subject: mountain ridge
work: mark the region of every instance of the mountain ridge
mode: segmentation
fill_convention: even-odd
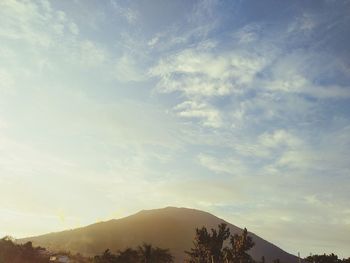
[[[196,227],[216,228],[219,223],[226,223],[230,229],[231,234],[240,233],[242,229],[220,218],[205,211],[189,208],[168,206],[168,207],[149,210],[142,210],[132,215],[117,219],[94,223],[90,225],[73,229],[20,239],[17,241],[21,242],[32,241],[34,245],[44,246],[51,250],[68,250],[74,253],[79,253],[91,256],[102,253],[107,247],[113,251],[122,250],[128,247],[135,247],[143,242],[147,242],[159,247],[168,248],[175,257],[175,262],[182,262],[185,257],[184,251],[191,249]],[[254,259],[260,261],[263,255],[267,262],[271,262],[278,257],[284,263],[290,263],[297,262],[297,257],[283,250],[275,245],[251,232],[249,232],[256,244],[250,253]]]

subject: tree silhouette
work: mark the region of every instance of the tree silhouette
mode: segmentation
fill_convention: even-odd
[[[210,234],[205,227],[199,228],[201,229],[196,228],[196,233],[195,238],[193,243],[195,247],[188,251],[184,251],[189,257],[186,262],[193,263],[221,262],[223,261],[223,244],[225,240],[230,236],[230,232],[225,223],[223,223],[218,225],[218,230],[212,228]]]
[[[173,262],[173,257],[170,253],[168,249],[162,249],[157,247],[153,248],[151,244],[143,243],[142,246],[138,246],[138,251],[139,259],[141,263],[169,263]]]
[[[153,254],[154,262],[165,263],[169,263],[173,262],[173,257],[169,251],[168,249],[164,249],[156,247],[153,251]]]
[[[232,235],[231,234],[230,242],[230,246],[232,247],[226,248],[225,247],[224,251],[226,262],[239,263],[249,263],[253,261],[251,257],[247,252],[254,246],[254,241],[253,243],[252,237],[248,236],[248,232],[246,228],[245,227],[241,235],[236,234]]]
[[[250,263],[254,261],[248,253],[247,253],[254,245],[252,238],[248,236],[248,232],[245,227],[241,235],[235,234],[230,237],[230,247],[223,248],[224,243],[230,236],[230,232],[226,224],[223,223],[218,226],[218,230],[212,229],[210,234],[205,227],[199,228],[201,229],[196,228],[196,233],[193,244],[195,246],[189,251],[185,251],[189,258],[185,262],[192,263]],[[263,257],[263,263],[265,260]]]
[[[195,246],[189,251],[185,251],[185,253],[189,255],[189,258],[187,262],[192,263],[202,263],[209,262],[210,258],[209,247],[210,239],[210,235],[205,227],[203,227],[200,229],[196,228],[196,233],[193,244]]]
[[[163,249],[158,247],[154,247],[150,244],[144,243],[136,249],[128,248],[122,251],[118,251],[117,255],[112,254],[108,248],[102,255],[95,256],[93,260],[94,263],[173,263],[173,257],[168,249]]]
[[[306,258],[304,259],[308,262],[313,263],[337,263],[344,262],[342,263],[350,262],[350,258],[348,259],[344,259],[342,260],[338,258],[338,256],[332,253],[328,255],[325,254],[321,255],[313,255]]]
[[[152,246],[151,244],[143,243],[142,245],[138,247],[138,251],[141,263],[151,263],[152,261]]]
[[[6,236],[0,240],[0,263],[9,263],[7,262],[16,263],[44,263],[48,262],[48,256],[43,256],[40,252],[46,250],[40,247],[33,247],[32,242],[28,242],[24,244],[16,244],[13,238]]]
[[[117,261],[117,259],[115,255],[114,256],[108,248],[107,250],[105,250],[103,254],[100,256],[95,256],[94,258],[94,262],[97,263],[116,263]]]
[[[139,261],[139,257],[138,252],[137,250],[130,248],[128,248],[123,251],[119,251],[117,257],[117,262],[120,263],[134,263]]]

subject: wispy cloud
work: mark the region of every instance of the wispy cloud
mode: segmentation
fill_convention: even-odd
[[[209,50],[206,46],[197,48],[185,50],[173,55],[166,59],[162,59],[156,67],[151,70],[151,74],[160,78],[160,81],[157,86],[158,90],[162,92],[169,92],[180,91],[189,96],[219,96],[228,95],[233,92],[238,92],[247,85],[254,79],[255,74],[259,72],[264,67],[264,59],[257,56],[252,56],[248,54],[243,55],[238,52],[230,52],[218,55],[213,54],[215,46],[209,46]]]
[[[135,24],[138,19],[139,16],[137,11],[129,7],[124,7],[119,3],[121,3],[120,1],[112,0],[110,1],[112,6],[117,13],[119,15],[126,19],[128,23],[133,24]]]
[[[198,159],[201,165],[216,173],[223,173],[231,175],[244,176],[248,174],[248,169],[244,163],[243,164],[239,158],[230,157],[232,158],[218,158],[205,154],[199,154]]]
[[[214,108],[204,103],[199,103],[195,101],[185,101],[175,107],[175,110],[179,116],[187,118],[195,118],[199,119],[201,123],[205,126],[213,127],[215,128],[219,128],[222,124],[222,120],[220,114],[220,112]]]

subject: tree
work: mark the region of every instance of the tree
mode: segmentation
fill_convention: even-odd
[[[156,247],[153,251],[153,262],[162,263],[169,263],[173,262],[173,257],[169,251],[168,249],[164,249]]]
[[[192,263],[223,262],[223,244],[226,239],[230,236],[230,232],[225,223],[223,223],[218,225],[218,230],[212,228],[210,234],[205,227],[199,228],[201,229],[196,228],[196,233],[193,244],[195,246],[189,251],[184,251],[189,257],[187,262]]]
[[[134,263],[139,261],[139,257],[138,252],[137,250],[130,248],[128,248],[123,251],[119,251],[117,257],[117,262],[120,263]]]
[[[168,249],[162,249],[157,247],[153,247],[151,244],[143,243],[142,246],[138,246],[138,253],[139,259],[141,263],[169,263],[173,262],[173,257],[169,251]]]
[[[115,255],[114,256],[108,248],[107,250],[105,250],[103,254],[100,257],[99,255],[94,257],[94,262],[97,263],[116,263],[117,261],[117,259]]]
[[[142,263],[151,263],[152,261],[152,246],[151,244],[143,243],[142,246],[139,246],[138,249],[139,256]]]
[[[28,242],[24,244],[16,244],[13,238],[6,236],[0,240],[0,263],[5,263],[9,262],[14,263],[41,263],[48,262],[48,256],[43,256],[40,252],[44,250],[43,248],[39,247],[33,247],[32,242]]]
[[[205,227],[203,227],[200,229],[196,228],[196,234],[193,243],[194,247],[193,249],[192,247],[190,251],[185,251],[185,253],[189,255],[188,263],[204,263],[209,262],[210,258],[209,247],[210,239],[210,235]]]
[[[241,235],[236,234],[232,235],[231,234],[230,243],[231,247],[227,248],[226,247],[224,251],[225,257],[226,262],[239,263],[249,263],[253,261],[251,257],[247,252],[254,246],[254,241],[253,243],[252,237],[248,236],[248,232],[246,228],[245,227]]]
[[[94,263],[173,263],[173,257],[168,249],[163,249],[158,247],[154,247],[150,244],[144,243],[136,249],[128,248],[122,251],[118,251],[117,255],[112,254],[108,248],[102,255],[95,256],[93,260]]]
[[[308,262],[313,263],[335,263],[346,262],[346,259],[343,259],[343,261],[339,259],[338,260],[338,256],[332,253],[328,255],[325,254],[321,255],[315,255],[309,256],[306,258],[304,259]]]

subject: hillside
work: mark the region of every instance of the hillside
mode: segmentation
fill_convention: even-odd
[[[172,253],[175,257],[175,262],[182,262],[185,256],[184,251],[191,247],[196,227],[205,226],[209,228],[217,227],[218,224],[225,221],[209,213],[193,209],[168,207],[167,208],[151,210],[144,210],[127,217],[94,224],[84,227],[71,230],[22,239],[18,241],[22,242],[30,240],[36,245],[42,246],[54,250],[68,250],[72,252],[78,252],[87,255],[96,255],[108,248],[115,252],[129,247],[135,247],[143,242],[147,242],[163,248],[169,248]],[[251,251],[253,258],[259,261],[264,254],[266,262],[270,262],[274,259],[279,258],[282,262],[287,263],[297,262],[297,258],[265,240],[250,232],[256,245]],[[227,222],[232,234],[233,233],[241,232],[241,229]]]

